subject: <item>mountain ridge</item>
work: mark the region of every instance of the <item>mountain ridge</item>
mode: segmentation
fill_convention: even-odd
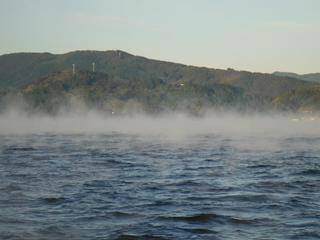
[[[320,73],[316,73],[300,74],[295,73],[291,72],[281,72],[277,71],[273,73],[274,75],[281,76],[290,77],[306,81],[315,82],[320,83]]]
[[[73,83],[69,86],[72,92],[82,91],[82,96],[87,102],[89,93],[95,101],[90,100],[92,104],[100,104],[107,106],[111,100],[111,92],[117,88],[116,94],[112,96],[112,101],[118,101],[123,104],[132,100],[144,106],[148,109],[173,108],[170,104],[175,105],[187,102],[197,101],[199,109],[206,107],[230,106],[242,109],[249,108],[261,109],[272,108],[274,101],[276,106],[282,106],[281,102],[289,102],[283,98],[289,97],[288,93],[292,92],[298,89],[306,89],[316,87],[317,83],[304,81],[296,78],[264,73],[257,73],[246,71],[227,70],[192,66],[164,61],[156,60],[134,55],[120,50],[99,51],[89,50],[79,50],[62,54],[40,53],[20,53],[8,54],[0,56],[0,96],[4,92],[17,92],[21,95],[27,95],[28,100],[34,103],[46,102],[46,93],[50,93],[55,99],[68,93],[68,88],[61,87],[58,78],[62,81],[64,86],[68,86],[72,79],[72,65],[75,64],[75,72],[82,80],[79,84]],[[316,96],[309,101],[308,105],[318,107]],[[95,73],[92,73],[92,62],[95,62]],[[293,94],[302,94],[302,91],[297,91]],[[315,95],[318,91],[308,91]],[[35,91],[25,91],[29,88]],[[49,107],[48,101],[44,106]],[[92,82],[93,76],[96,80]],[[292,107],[293,111],[298,110]]]

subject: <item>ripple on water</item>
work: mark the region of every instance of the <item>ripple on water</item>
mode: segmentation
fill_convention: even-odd
[[[306,169],[308,170],[299,171],[301,172],[294,173],[294,175],[307,176],[320,176],[320,169]]]
[[[211,239],[318,239],[320,232],[320,180],[319,149],[313,139],[303,138],[278,139],[279,147],[276,151],[235,148],[242,140],[247,147],[254,139],[235,139],[216,136],[197,137],[188,142],[169,142],[136,136],[116,135],[85,136],[79,135],[49,135],[43,134],[24,137],[0,137],[0,239],[129,239]],[[296,148],[300,143],[309,149]]]
[[[114,240],[168,240],[168,238],[162,237],[163,236],[147,235],[136,235],[126,234],[122,234],[114,238]]]
[[[67,200],[67,198],[61,197],[43,197],[45,198],[40,198],[41,201],[45,204],[53,204],[58,205],[66,202]]]
[[[182,216],[160,217],[163,219],[167,219],[173,221],[179,221],[196,224],[209,223],[227,224],[240,225],[259,225],[268,222],[273,221],[270,219],[247,219],[225,215],[210,213],[202,213],[204,214],[199,214],[184,216]]]

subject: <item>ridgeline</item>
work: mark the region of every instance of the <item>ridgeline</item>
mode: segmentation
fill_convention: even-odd
[[[284,76],[277,74],[254,73],[245,71],[227,70],[204,68],[154,60],[132,55],[122,51],[77,51],[64,54],[36,53],[21,53],[9,54],[0,56],[0,97],[3,109],[7,98],[19,97],[24,99],[32,109],[53,113],[63,105],[67,106],[74,97],[88,106],[108,112],[121,112],[133,109],[140,109],[144,111],[154,113],[171,110],[180,110],[198,114],[209,108],[220,109],[228,109],[240,111],[271,111],[316,112],[320,111],[320,83],[307,81],[290,76]],[[72,68],[73,63],[75,67],[75,74]],[[92,64],[94,62],[94,72]]]

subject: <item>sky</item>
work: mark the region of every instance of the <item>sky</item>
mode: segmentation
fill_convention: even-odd
[[[155,59],[182,63],[192,65],[226,69],[231,68],[259,72],[287,71],[301,73],[320,72],[320,0],[314,0],[53,0],[0,0],[0,54],[19,52],[42,52],[63,53],[75,50],[106,50],[119,49],[133,54]]]

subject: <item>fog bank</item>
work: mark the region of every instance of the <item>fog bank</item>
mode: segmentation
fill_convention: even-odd
[[[316,119],[312,120],[301,120],[293,116],[258,114],[244,115],[228,112],[219,112],[209,111],[201,117],[190,116],[184,113],[168,113],[157,115],[158,116],[144,114],[126,115],[117,116],[111,115],[105,115],[105,113],[93,110],[87,111],[62,112],[54,116],[42,114],[35,114],[31,115],[24,111],[17,109],[10,109],[0,115],[0,134],[41,134],[45,133],[56,134],[129,134],[151,136],[164,136],[176,138],[183,138],[198,135],[221,135],[233,137],[240,136],[280,137],[309,136],[318,136],[320,132],[320,121]]]

